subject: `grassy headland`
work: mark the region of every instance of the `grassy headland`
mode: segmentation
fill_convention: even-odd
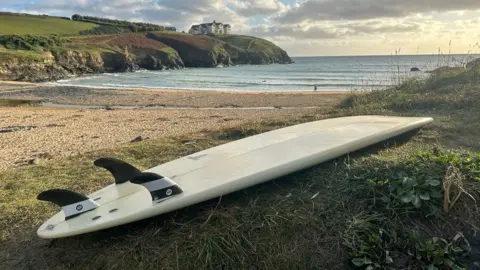
[[[8,14],[0,14],[0,36],[7,35],[48,35],[55,34],[64,36],[67,35],[78,35],[82,31],[86,31],[98,26],[97,24],[84,22],[72,21],[55,17],[43,16],[31,16]]]
[[[162,26],[145,23],[138,23],[85,16],[73,15],[74,19],[4,13],[0,13],[0,80],[37,81],[55,80],[71,76],[91,73],[132,71],[138,69],[158,70],[188,67],[206,67],[227,66],[235,64],[253,64],[292,63],[287,53],[272,43],[258,38],[242,36],[229,35],[229,37],[212,35],[207,36],[186,34],[164,31]],[[244,42],[250,44],[245,47]]]
[[[0,194],[2,243],[1,261],[9,268],[25,268],[38,267],[82,269],[86,268],[201,269],[245,269],[251,267],[266,269],[407,269],[459,269],[464,266],[474,269],[480,261],[480,239],[476,233],[480,227],[480,214],[477,203],[480,198],[480,144],[478,140],[480,111],[479,100],[480,76],[473,67],[435,76],[425,81],[411,80],[391,89],[349,96],[334,109],[278,122],[254,123],[240,127],[185,136],[150,140],[106,151],[100,151],[40,165],[8,170],[0,173],[0,184],[3,188]],[[363,114],[372,114],[434,117],[435,121],[406,143],[372,148],[226,196],[168,214],[99,232],[52,241],[38,239],[35,235],[36,226],[59,209],[34,199],[38,192],[52,187],[65,188],[85,193],[99,189],[112,181],[107,173],[92,166],[92,160],[105,155],[119,157],[143,169],[213,146],[283,126],[325,118]]]
[[[266,40],[254,37],[241,35],[228,35],[224,36],[215,36],[214,38],[221,40],[225,43],[225,48],[229,53],[235,63],[244,64],[261,64],[265,62],[282,63],[291,61],[286,52],[271,42]]]

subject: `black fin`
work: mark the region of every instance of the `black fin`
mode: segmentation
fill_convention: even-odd
[[[151,196],[154,203],[159,202],[172,196],[177,195],[184,191],[172,180],[168,178],[154,173],[148,172],[142,172],[141,174],[129,181],[133,183],[142,185],[149,190]]]
[[[154,173],[148,172],[142,172],[142,173],[138,175],[134,178],[130,180],[132,182],[130,183],[141,184],[164,178],[163,176]]]
[[[86,196],[69,190],[57,189],[52,189],[40,193],[37,197],[38,200],[47,201],[54,203],[59,206],[62,207],[90,199]]]
[[[65,220],[68,220],[89,211],[91,211],[97,208],[98,204],[86,196],[72,191],[60,189],[53,189],[42,192],[37,197],[38,201],[39,200],[52,202],[61,207],[65,215]]]
[[[134,178],[143,172],[141,171],[130,164],[118,159],[112,158],[101,158],[94,161],[94,166],[101,167],[109,171],[113,175],[116,184],[121,184],[126,182]]]

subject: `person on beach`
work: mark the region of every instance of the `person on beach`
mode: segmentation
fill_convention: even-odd
[[[317,85],[314,85],[314,91],[317,91]]]

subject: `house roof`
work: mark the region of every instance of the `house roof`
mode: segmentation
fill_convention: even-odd
[[[199,25],[192,25],[192,28],[201,26],[202,27],[210,26],[214,25],[218,26],[223,25],[224,27],[226,26],[230,27],[230,25],[229,24],[217,23],[215,20],[211,23],[203,23]]]

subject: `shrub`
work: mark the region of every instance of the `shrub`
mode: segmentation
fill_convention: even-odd
[[[63,38],[56,35],[46,36],[38,36],[26,35],[22,36],[18,35],[8,35],[4,36],[0,36],[0,45],[2,45],[8,49],[31,50],[36,50],[42,47],[47,49],[58,46],[61,46],[67,43],[71,42],[71,40],[67,38]]]
[[[160,31],[164,31],[164,26],[149,23],[131,22],[123,20],[116,20],[97,17],[87,16],[82,16],[78,14],[74,14],[72,17],[72,20],[89,22],[100,24],[99,29],[95,29],[84,31],[80,34],[86,35],[93,34],[107,34],[112,33],[111,31],[115,29],[118,31],[114,33],[123,32],[137,32]],[[111,27],[104,27],[109,26]]]
[[[411,269],[462,269],[464,256],[471,250],[467,240],[461,232],[448,239],[439,231],[428,230],[421,233],[417,231],[416,226],[412,224],[419,220],[433,220],[429,217],[439,217],[442,212],[448,213],[462,196],[469,200],[475,200],[473,196],[469,194],[465,186],[472,182],[480,180],[480,153],[447,151],[435,148],[428,151],[420,151],[415,155],[393,163],[389,162],[377,161],[367,166],[352,167],[350,183],[352,190],[352,195],[357,198],[364,197],[368,205],[362,213],[356,215],[347,222],[347,226],[341,235],[343,244],[347,249],[349,258],[354,266],[363,269],[395,269],[399,266]],[[456,210],[464,206],[460,203]]]

